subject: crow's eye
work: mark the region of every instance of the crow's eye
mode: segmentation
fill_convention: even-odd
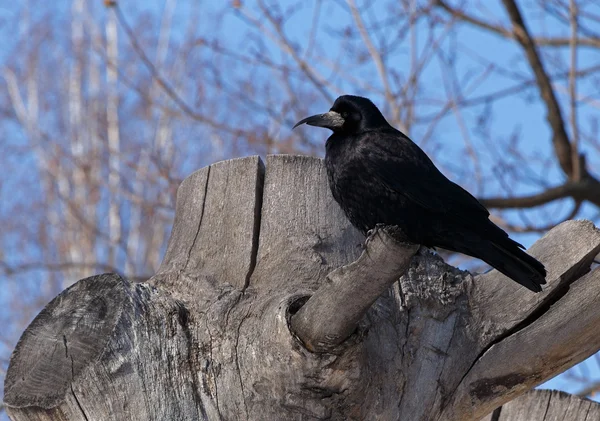
[[[341,115],[345,120],[348,116],[348,112],[343,111],[342,113],[341,111]]]

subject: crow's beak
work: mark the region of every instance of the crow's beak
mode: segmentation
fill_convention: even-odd
[[[333,130],[338,129],[342,127],[345,121],[343,117],[338,113],[334,111],[329,111],[329,112],[308,117],[302,120],[295,124],[293,129],[302,124],[307,124],[313,126],[324,127]]]

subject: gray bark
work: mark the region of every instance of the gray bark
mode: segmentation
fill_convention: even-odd
[[[495,271],[476,276],[449,266],[431,252],[395,240],[379,229],[364,246],[364,237],[351,227],[330,194],[322,160],[307,157],[269,156],[266,169],[257,157],[220,162],[193,174],[183,182],[178,192],[176,218],[165,258],[157,274],[144,283],[132,283],[111,273],[81,280],[50,303],[26,330],[13,353],[6,377],[4,402],[12,420],[284,420],[479,420],[492,410],[600,350],[600,310],[599,269],[589,271],[593,258],[600,250],[600,233],[589,221],[566,221],[539,240],[530,250],[548,269],[548,287],[534,295]]]

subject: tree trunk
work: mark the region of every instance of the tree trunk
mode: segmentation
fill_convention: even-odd
[[[540,294],[531,293],[495,271],[476,276],[446,265],[437,255],[402,241],[402,235],[389,226],[376,229],[367,242],[348,222],[330,194],[322,161],[312,157],[268,156],[266,170],[258,156],[222,162],[195,172],[183,182],[178,192],[175,223],[163,263],[157,274],[146,282],[134,284],[112,273],[81,280],[54,299],[26,329],[12,356],[5,383],[5,403],[12,420],[323,420],[479,420],[497,407],[595,353],[600,347],[600,296],[598,285],[600,270],[589,271],[593,259],[600,250],[600,232],[588,221],[568,221],[553,229],[529,250],[548,268],[548,284]]]

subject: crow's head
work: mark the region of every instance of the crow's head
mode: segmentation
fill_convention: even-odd
[[[389,126],[387,122],[379,110],[369,99],[357,96],[345,95],[337,98],[329,112],[308,117],[296,123],[295,127],[305,123],[309,125],[327,128],[335,132],[356,133],[366,130]]]

